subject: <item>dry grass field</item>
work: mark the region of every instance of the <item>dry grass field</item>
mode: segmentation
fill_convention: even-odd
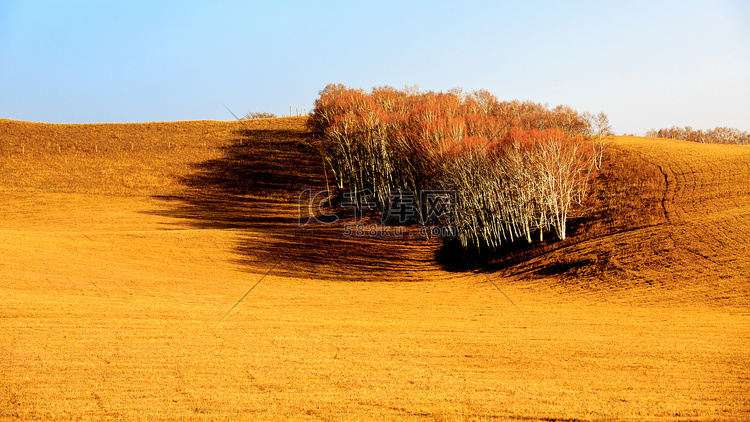
[[[461,270],[454,252],[407,230],[403,238],[343,237],[346,222],[297,226],[299,190],[324,188],[321,163],[305,144],[304,117],[237,122],[192,122],[104,125],[47,125],[0,120],[0,420],[206,420],[669,421],[750,420],[750,148],[631,137],[617,137],[587,207],[573,223],[568,240],[508,252],[509,259],[492,259],[485,271]]]

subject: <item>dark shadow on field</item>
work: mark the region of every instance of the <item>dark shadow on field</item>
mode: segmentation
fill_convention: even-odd
[[[468,245],[465,249],[457,239],[446,239],[439,250],[435,254],[435,259],[444,270],[452,272],[479,271],[493,272],[502,271],[528,260],[533,257],[538,257],[565,244],[549,237],[543,241],[536,241],[529,243],[521,238],[510,244],[504,244],[497,248],[489,248],[486,244],[478,245]]]
[[[649,224],[644,219],[661,209],[657,197],[646,211],[642,194],[651,195],[651,191],[633,191],[654,177],[649,174],[637,174],[619,169],[601,174],[590,197],[589,210],[571,219],[568,229],[569,238],[561,242],[549,235],[545,241],[528,244],[524,241],[502,246],[501,250],[463,249],[456,241],[424,238],[417,227],[382,226],[373,214],[357,222],[336,203],[331,212],[322,161],[310,144],[310,138],[303,123],[280,119],[269,128],[238,130],[234,142],[224,147],[222,157],[195,164],[191,173],[181,179],[182,189],[177,195],[161,198],[167,205],[161,214],[184,220],[177,225],[203,229],[236,230],[241,239],[235,247],[238,263],[251,273],[264,273],[273,267],[273,273],[316,279],[373,280],[417,280],[421,269],[441,269],[456,273],[479,271],[499,272],[510,275],[529,274],[548,276],[581,272],[580,267],[591,266],[587,260],[567,260],[564,250],[575,243],[632,228],[633,212],[640,212],[641,226]],[[622,157],[614,157],[608,166],[623,165]],[[605,255],[609,250],[600,250],[592,255]],[[576,262],[568,266],[555,263]]]
[[[264,273],[273,267],[273,274],[317,279],[372,280],[408,280],[416,268],[431,264],[430,250],[434,249],[435,241],[428,241],[418,236],[394,237],[371,232],[368,218],[356,224],[339,209],[335,216],[326,206],[327,191],[321,158],[309,144],[309,137],[302,123],[287,127],[264,129],[245,129],[238,131],[236,140],[224,149],[223,157],[195,164],[193,172],[181,180],[183,188],[179,194],[160,198],[168,204],[160,214],[181,219],[192,227],[202,229],[237,230],[240,234],[241,241],[235,246],[239,262],[248,272]],[[318,212],[318,204],[326,215]]]

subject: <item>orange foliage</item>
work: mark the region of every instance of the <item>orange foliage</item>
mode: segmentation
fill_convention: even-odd
[[[533,102],[499,102],[496,97],[483,90],[464,95],[459,89],[449,92],[418,92],[382,87],[374,88],[370,94],[338,84],[331,84],[321,91],[309,122],[318,150],[342,187],[358,190],[373,188],[378,202],[383,206],[394,189],[416,192],[435,189],[457,192],[456,217],[458,235],[464,246],[485,244],[494,247],[523,235],[530,241],[532,226],[541,233],[553,227],[559,238],[565,238],[565,221],[570,202],[582,196],[588,175],[587,143],[581,142],[590,130],[588,119],[569,107],[559,106],[553,109]],[[519,180],[526,180],[524,189],[538,189],[546,183],[552,187],[545,193],[534,191],[520,204],[512,192],[519,189]],[[554,190],[563,179],[570,184],[564,189],[565,199],[560,198],[561,193]],[[511,163],[508,153],[510,146],[523,156]]]

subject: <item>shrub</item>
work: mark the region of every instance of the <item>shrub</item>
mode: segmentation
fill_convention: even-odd
[[[249,112],[249,113],[244,114],[243,119],[248,120],[255,119],[274,118],[278,117],[273,113],[265,112]]]

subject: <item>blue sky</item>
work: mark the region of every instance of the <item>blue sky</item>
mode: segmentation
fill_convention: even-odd
[[[58,123],[123,122],[233,119],[224,104],[238,116],[253,110],[289,114],[289,108],[310,109],[320,90],[332,81],[367,90],[384,84],[398,88],[417,84],[422,90],[487,89],[502,100],[522,99],[608,114],[617,133],[643,133],[651,127],[690,126],[697,128],[728,126],[750,131],[750,2],[744,1],[463,1],[459,2],[359,1],[245,1],[0,1],[0,118]]]

